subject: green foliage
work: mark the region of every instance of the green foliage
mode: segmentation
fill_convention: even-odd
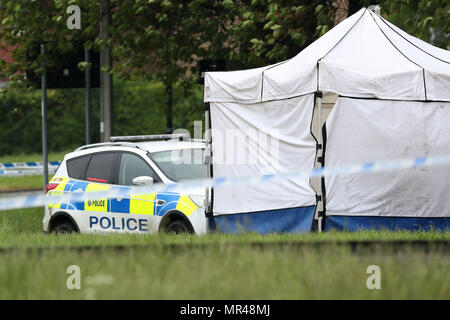
[[[334,8],[331,1],[310,0],[301,2],[280,0],[255,0],[251,1],[236,1],[233,13],[237,18],[229,30],[230,36],[229,45],[230,43],[229,60],[232,65],[242,68],[261,66],[291,58],[324,33],[332,26]]]
[[[30,52],[41,43],[45,43],[50,47],[54,48],[63,54],[70,54],[75,43],[84,43],[91,46],[99,31],[99,12],[97,1],[85,0],[65,0],[43,1],[15,0],[1,1],[4,8],[0,10],[0,18],[2,25],[0,32],[1,45],[9,47],[16,62],[10,63],[0,60],[0,75],[2,79],[10,78],[10,85],[21,87],[27,83],[25,77],[25,70],[33,70],[37,73],[41,73],[43,65],[48,67],[57,66],[59,61],[49,56],[41,55],[37,52],[37,58],[30,59]],[[82,30],[69,30],[66,25],[67,18],[66,9],[71,4],[75,4],[80,6],[82,13]]]
[[[47,56],[40,56],[36,59],[27,59],[27,53],[34,44],[48,41],[61,51],[69,53],[75,43],[84,43],[98,50],[106,46],[111,48],[114,61],[112,71],[116,77],[125,79],[150,78],[156,77],[167,85],[180,81],[186,86],[196,82],[198,78],[197,61],[208,58],[227,59],[228,69],[247,68],[281,61],[293,56],[310,43],[329,30],[333,24],[335,11],[333,0],[309,0],[300,2],[295,0],[196,0],[189,1],[169,0],[110,0],[112,19],[112,25],[109,30],[110,38],[107,42],[99,37],[100,9],[100,0],[60,0],[48,1],[10,0],[1,2],[6,8],[0,11],[2,45],[12,46],[16,63],[1,63],[0,69],[4,71],[3,78],[9,77],[16,86],[23,80],[23,71],[29,69],[41,72],[43,63],[49,67],[58,63]],[[413,35],[445,48],[449,40],[449,2],[444,0],[396,0],[392,1],[380,0],[383,15]],[[80,5],[82,16],[82,30],[68,30],[65,24],[68,17],[65,9],[71,4]],[[373,4],[373,0],[362,0],[349,3],[354,7]]]
[[[180,80],[184,82],[192,83],[198,80],[197,62],[202,59],[226,57],[224,46],[229,36],[226,31],[228,24],[234,19],[229,10],[231,1],[206,0],[180,1],[158,0],[151,1],[143,0],[126,1],[118,0],[112,0],[111,4],[115,9],[112,15],[114,27],[110,30],[113,44],[113,56],[120,59],[120,62],[115,64],[113,72],[123,78],[136,77],[150,78],[155,76],[168,85]]]
[[[30,51],[43,42],[65,54],[70,54],[76,45],[83,44],[97,50],[107,47],[111,48],[113,63],[111,70],[116,79],[160,80],[160,83],[119,84],[115,89],[114,134],[161,133],[166,129],[167,89],[174,86],[173,126],[191,129],[193,120],[202,118],[202,96],[198,81],[198,61],[212,58],[226,60],[228,70],[263,66],[291,58],[313,41],[328,31],[333,24],[335,11],[334,0],[196,0],[189,1],[171,0],[111,0],[112,25],[109,30],[110,37],[107,41],[99,37],[100,11],[100,0],[62,0],[46,1],[8,0],[1,3],[6,7],[0,11],[0,45],[11,50],[15,62],[0,61],[0,79],[9,79],[11,87],[26,87],[25,70],[33,70],[38,74],[46,67],[57,66],[59,62],[50,55],[36,54],[36,58],[29,58]],[[40,92],[22,92],[12,91],[3,96],[0,106],[3,117],[0,121],[2,128],[8,128],[0,133],[0,154],[15,152],[36,152],[40,150]],[[412,35],[444,48],[449,45],[449,19],[450,4],[446,0],[395,1],[380,0],[383,15]],[[49,92],[50,150],[59,150],[83,143],[84,117],[83,90],[62,90]],[[66,27],[67,7],[72,3],[81,6],[82,30],[70,30]],[[93,107],[94,140],[98,139],[98,109]],[[372,0],[350,1],[353,7],[373,4]],[[98,106],[98,91],[94,90],[93,106]],[[83,70],[87,65],[80,60],[78,67]]]
[[[100,0],[66,0],[50,1],[45,3],[26,0],[5,1],[6,9],[0,10],[0,14],[4,27],[0,29],[0,39],[11,48],[15,63],[0,62],[0,78],[10,78],[10,86],[19,87],[26,85],[25,70],[31,70],[38,74],[42,73],[45,67],[56,67],[59,61],[50,54],[42,55],[35,49],[36,58],[30,58],[29,52],[39,43],[48,42],[48,46],[64,54],[70,54],[75,45],[79,46],[84,44],[97,50],[110,47],[114,63],[111,69],[102,67],[102,71],[113,73],[117,79],[157,79],[163,82],[166,90],[160,91],[157,99],[166,99],[168,106],[173,98],[166,92],[178,82],[182,88],[184,100],[200,97],[195,95],[188,96],[198,79],[197,63],[200,59],[225,57],[223,47],[228,35],[225,31],[229,18],[227,18],[226,2],[206,0],[183,1],[161,0],[110,0],[110,8],[112,23],[108,30],[109,36],[107,40],[99,36],[100,12]],[[80,5],[82,16],[82,30],[68,30],[65,24],[67,19],[65,11],[69,4]],[[188,108],[183,114],[185,120],[177,120],[175,115],[173,126],[185,123],[193,110]],[[172,113],[176,114],[176,106],[171,106],[174,112],[167,110],[167,126],[172,128]],[[81,61],[77,64],[80,69],[86,68],[86,64]],[[130,118],[136,116],[132,111],[124,117]],[[120,129],[124,128],[123,123],[119,121],[116,126]],[[115,110],[114,114],[119,118],[120,110]],[[134,119],[146,119],[140,116]],[[132,130],[126,127],[127,132]],[[156,126],[151,127],[156,130]]]
[[[447,49],[450,44],[450,2],[446,0],[422,0],[418,1],[406,0],[383,0],[378,2],[382,8],[381,12],[384,17],[410,34],[434,45],[442,48]],[[366,6],[368,1],[362,1]]]
[[[230,68],[248,67],[249,65],[262,65],[289,58],[326,31],[331,25],[334,8],[331,0],[308,0],[301,4],[293,0],[245,0],[241,1],[205,0],[182,1],[168,0],[110,0],[112,24],[109,30],[110,37],[108,41],[99,37],[100,9],[100,0],[58,0],[46,2],[23,0],[5,1],[6,9],[0,11],[0,17],[3,26],[0,30],[0,39],[6,44],[14,48],[13,53],[16,63],[3,63],[0,67],[4,72],[3,77],[11,77],[13,86],[24,83],[23,71],[28,70],[41,72],[43,66],[53,66],[59,64],[50,56],[38,55],[37,59],[30,59],[27,55],[30,49],[37,44],[47,41],[61,52],[69,54],[75,44],[83,43],[98,50],[107,46],[111,48],[114,64],[110,71],[117,77],[123,79],[156,77],[167,85],[180,81],[187,85],[196,82],[198,78],[198,61],[204,59],[226,59]],[[66,9],[69,4],[76,4],[80,6],[82,15],[82,30],[68,30],[65,24],[67,19]],[[85,67],[82,63],[79,68]]]
[[[34,90],[27,91],[10,89],[3,93],[0,102],[0,108],[3,116],[0,120],[0,127],[8,129],[0,131],[0,155],[15,153],[36,153],[41,151],[41,100],[40,91]],[[56,150],[67,149],[83,143],[84,119],[83,92],[79,90],[49,90],[48,95],[48,122],[49,150]],[[94,123],[98,123],[98,112],[94,112],[93,119]],[[98,94],[94,96],[93,105],[98,105]]]
[[[162,83],[154,81],[129,82],[117,81],[114,88],[114,97],[115,105],[113,127],[114,135],[126,135],[163,133],[165,129],[165,92]],[[11,88],[1,94],[0,101],[0,109],[2,113],[0,120],[0,127],[5,129],[0,131],[0,156],[13,153],[36,153],[41,151],[41,103],[40,90],[31,90],[15,89]],[[84,125],[85,121],[84,89],[66,89],[62,90],[48,90],[48,127],[49,151],[68,150],[85,143]],[[184,128],[193,131],[193,120],[201,120],[203,116],[202,89],[200,85],[195,85],[185,90],[184,86],[178,85],[174,89],[174,122],[175,128]],[[99,89],[92,90],[91,120],[94,143],[99,141]]]
[[[115,100],[114,121],[114,135],[158,134],[164,133],[166,128],[165,115],[166,102],[164,85],[160,82],[155,82],[133,81],[127,82],[121,81],[115,86],[114,95]],[[193,85],[186,93],[182,86],[178,85],[174,89],[174,127],[187,129],[193,133],[193,123],[197,120],[201,121],[203,117],[202,89],[200,85]]]

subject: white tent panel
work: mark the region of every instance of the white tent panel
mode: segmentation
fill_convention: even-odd
[[[409,59],[419,65],[424,71],[423,78],[426,84],[427,99],[431,100],[450,101],[450,52],[430,45],[423,42],[419,43],[420,40],[410,36],[378,16],[373,14],[373,18],[386,36],[390,39],[397,49]]]
[[[228,72],[214,72],[206,73],[205,82],[205,102],[228,102],[251,103],[289,98],[317,91],[329,91],[347,96],[403,100],[427,100],[450,101],[450,89],[448,85],[450,76],[449,51],[435,47],[407,34],[367,9],[363,9],[343,21],[291,59],[275,65],[256,69]]]
[[[314,167],[315,151],[315,141],[310,132],[310,128],[314,103],[314,94],[290,99],[254,104],[220,103],[211,103],[211,122],[212,134],[213,172],[214,178],[239,178],[299,170],[310,170]],[[271,183],[250,186],[245,184],[231,188],[223,187],[214,188],[213,211],[215,215],[263,211],[315,205],[315,193],[309,183],[309,179],[303,179],[278,180]]]
[[[360,10],[359,12],[346,19],[337,25],[294,57],[286,62],[269,69],[264,72],[264,80],[263,101],[292,97],[313,92],[317,90],[317,61],[326,55],[352,28],[364,14],[364,10]]]
[[[211,103],[213,166],[213,177],[236,178],[312,168],[314,164],[315,142],[309,131],[311,126],[313,107],[313,92],[319,91],[336,93],[341,96],[327,122],[328,138],[325,156],[326,166],[335,166],[389,159],[398,159],[450,153],[450,52],[433,46],[409,35],[370,10],[362,9],[336,26],[293,58],[271,66],[248,70],[228,72],[206,72],[204,101]],[[435,166],[368,174],[357,174],[325,178],[328,222],[339,224],[350,216],[358,224],[371,225],[371,217],[390,217],[382,220],[388,224],[401,219],[407,228],[419,221],[426,224],[433,218],[438,218],[442,226],[448,226],[450,199],[447,193],[450,166]],[[214,189],[213,211],[218,220],[238,220],[236,213],[253,213],[254,221],[269,217],[266,226],[270,225],[274,216],[280,218],[274,210],[290,208],[315,210],[315,194],[306,179],[280,181],[270,184]],[[276,141],[278,153],[272,153],[269,147],[260,144],[258,133],[280,138]],[[226,162],[226,158],[254,159],[256,154],[257,162]],[[235,141],[231,150],[226,139]],[[412,217],[405,220],[395,217]]]
[[[326,123],[327,135],[325,166],[336,166],[392,159],[404,159],[427,156],[450,154],[450,102],[434,102],[388,101],[339,98]],[[431,166],[383,172],[326,177],[325,181],[327,200],[327,216],[426,217],[450,217],[450,199],[448,192],[450,166]]]
[[[441,72],[431,72],[425,71],[425,75],[427,87],[427,99],[434,101],[450,101],[450,70],[448,74],[444,74]]]
[[[252,103],[260,101],[262,86],[262,72],[271,66],[246,70],[226,72],[205,72],[204,100],[206,102],[245,102]]]
[[[412,36],[380,16],[374,16],[378,22],[381,20],[382,23],[379,23],[380,26],[385,32],[388,27],[393,31],[399,35],[408,42],[417,48],[443,61],[450,62],[450,51],[434,46],[418,38]],[[388,36],[391,37],[390,33]]]
[[[422,68],[409,60],[398,50],[394,47],[378,27],[370,13],[366,13],[354,27],[322,61],[319,66],[319,86],[322,91],[332,91],[343,95],[357,97],[374,97],[387,99],[410,100],[420,100],[425,99],[425,92]]]
[[[209,72],[205,73],[205,102],[245,102],[250,103],[280,99],[302,95],[316,91],[317,87],[317,77],[316,68],[317,60],[326,54],[352,27],[364,13],[364,8],[357,13],[353,15],[336,26],[293,58],[277,64],[260,68],[228,72]]]

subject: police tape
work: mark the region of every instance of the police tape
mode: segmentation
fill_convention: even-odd
[[[39,169],[19,170],[0,170],[0,176],[15,176],[34,175],[42,175],[43,173],[43,168]],[[57,167],[49,167],[48,169],[48,173],[52,173],[56,172]]]
[[[110,190],[86,192],[80,191],[73,191],[69,193],[57,192],[48,196],[44,194],[38,195],[19,196],[8,198],[0,198],[0,210],[5,210],[36,207],[40,207],[51,204],[60,203],[74,203],[109,198],[115,198],[119,199],[153,193],[167,193],[181,191],[190,191],[209,188],[227,187],[231,187],[244,184],[257,184],[273,182],[279,180],[305,178],[313,178],[360,173],[368,173],[406,169],[409,168],[450,164],[450,154],[438,156],[423,157],[395,160],[390,160],[338,166],[332,166],[315,168],[308,170],[236,178],[219,178],[192,180],[180,183],[176,183],[164,184],[160,183],[149,186],[133,186],[129,187],[119,186],[113,186]]]
[[[10,163],[0,163],[0,176],[14,176],[35,175],[39,175],[43,174],[44,166],[44,162],[12,162]],[[60,163],[59,161],[49,161],[48,164],[48,173],[54,173],[57,169]]]
[[[43,162],[11,162],[9,163],[0,163],[0,169],[5,170],[13,169],[17,170],[28,169],[38,169],[43,168],[44,164]],[[48,167],[55,167],[59,166],[60,162],[58,161],[51,161],[49,162],[48,163]]]

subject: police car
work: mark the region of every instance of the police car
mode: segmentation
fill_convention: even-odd
[[[176,183],[184,180],[205,178],[206,168],[203,160],[204,144],[203,140],[185,140],[182,135],[153,135],[150,136],[112,137],[110,142],[85,145],[66,155],[46,188],[47,195],[82,192],[104,191],[141,185],[151,185],[155,183]],[[60,203],[50,204],[44,209],[43,228],[45,232],[120,233],[156,233],[162,231],[178,233],[188,233],[203,234],[207,232],[207,221],[204,207],[205,189],[191,191],[187,194],[171,192],[144,194],[137,194],[121,198],[108,198],[71,203]]]

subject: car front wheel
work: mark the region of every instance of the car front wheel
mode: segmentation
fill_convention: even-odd
[[[167,233],[172,234],[192,233],[192,232],[186,223],[182,220],[175,220],[169,224],[166,230]]]
[[[61,233],[66,234],[78,232],[74,224],[70,222],[66,221],[58,224],[53,228],[53,232],[56,233]]]

